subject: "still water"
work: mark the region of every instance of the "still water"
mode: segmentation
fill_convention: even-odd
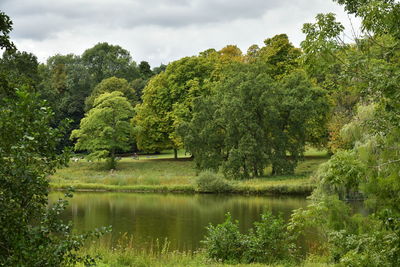
[[[136,245],[140,247],[155,243],[157,239],[161,241],[167,239],[170,243],[170,249],[187,250],[194,250],[198,248],[206,232],[206,227],[211,223],[215,225],[224,221],[226,212],[230,212],[234,220],[239,220],[240,230],[245,233],[252,225],[254,221],[259,220],[262,212],[268,210],[276,215],[281,214],[287,220],[293,210],[307,205],[306,198],[296,197],[274,197],[202,194],[193,195],[175,194],[107,193],[85,193],[79,192],[75,194],[63,216],[66,221],[72,221],[75,228],[78,232],[89,230],[99,227],[111,225],[113,230],[110,238],[112,242],[116,242],[124,234],[132,237]],[[49,195],[51,203],[64,195],[61,192],[54,192]]]

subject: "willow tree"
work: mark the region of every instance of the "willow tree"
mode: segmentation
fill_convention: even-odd
[[[86,150],[90,152],[87,159],[107,159],[109,169],[116,169],[116,151],[126,151],[130,149],[130,140],[132,129],[130,120],[133,116],[133,107],[120,91],[116,91],[111,93],[105,93],[96,98],[94,102],[94,106],[85,116],[81,121],[79,129],[73,131],[71,135],[71,139],[77,138],[75,146],[75,150]]]

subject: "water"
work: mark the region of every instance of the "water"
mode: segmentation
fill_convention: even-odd
[[[246,232],[252,225],[254,221],[259,220],[262,212],[269,209],[273,214],[281,214],[287,220],[293,210],[307,205],[305,198],[293,197],[275,197],[253,196],[225,195],[201,194],[192,195],[176,194],[151,194],[129,193],[75,193],[68,208],[62,216],[67,221],[72,221],[76,230],[80,232],[93,229],[97,227],[112,225],[113,231],[109,239],[114,243],[124,234],[132,237],[135,244],[139,247],[147,246],[155,243],[157,239],[161,241],[167,239],[170,243],[170,249],[187,250],[194,250],[198,248],[206,232],[206,227],[209,223],[216,224],[224,221],[226,212],[230,212],[233,218],[239,220],[241,232]],[[50,196],[50,203],[63,196],[61,192],[52,192]]]

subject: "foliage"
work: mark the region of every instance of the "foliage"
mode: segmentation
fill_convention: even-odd
[[[22,83],[31,83],[24,79],[18,80],[11,76],[25,67],[33,71],[37,63],[34,57],[25,53],[15,52],[15,54],[7,54],[5,58],[10,68],[8,73],[1,72],[6,80],[20,82],[20,89],[13,88],[11,83],[0,83],[0,126],[1,130],[0,141],[0,266],[73,266],[79,261],[88,264],[94,263],[92,258],[77,253],[89,235],[73,235],[71,225],[63,223],[57,216],[63,211],[66,204],[65,200],[58,201],[52,208],[48,208],[48,197],[49,183],[47,179],[48,175],[54,173],[55,168],[66,164],[68,159],[68,153],[58,154],[57,145],[62,135],[62,129],[56,129],[50,126],[53,114],[44,101],[40,100],[38,95],[31,92],[32,88]],[[10,49],[12,44],[8,39],[8,34],[11,29],[11,21],[4,13],[0,13],[0,24],[2,33],[0,46]],[[33,62],[33,68],[24,61]]]
[[[231,215],[228,213],[224,222],[215,226],[211,225],[207,227],[207,233],[203,242],[203,244],[206,249],[207,257],[219,261],[231,263],[239,263],[242,259],[245,248],[243,242],[244,237],[239,231],[238,221],[232,221]]]
[[[299,48],[295,48],[290,42],[286,34],[278,34],[264,41],[265,46],[259,49],[256,54],[256,60],[266,63],[272,67],[269,72],[271,76],[275,79],[279,79],[285,75],[300,67],[299,60],[300,55],[301,57],[301,51]]]
[[[12,22],[8,15],[7,16],[4,12],[0,12],[0,49],[2,49],[4,48],[10,51],[15,50],[15,46],[12,42],[9,37],[9,33],[11,32],[12,28]]]
[[[285,261],[288,262],[292,260],[292,250],[296,247],[290,239],[288,232],[286,230],[286,226],[282,218],[273,216],[269,211],[261,215],[261,221],[254,223],[254,228],[250,230],[249,234],[241,234],[239,231],[238,221],[232,221],[231,215],[227,213],[225,222],[216,226],[211,225],[207,227],[207,234],[203,242],[208,257],[215,260],[230,263],[252,263],[254,262],[272,264]]]
[[[81,57],[69,54],[67,55],[56,55],[49,58],[46,64],[39,65],[39,74],[41,82],[38,86],[38,90],[41,94],[41,98],[46,99],[53,110],[55,114],[53,121],[53,125],[58,126],[66,119],[70,120],[70,124],[59,146],[59,149],[67,145],[71,145],[69,138],[71,131],[79,126],[79,122],[84,116],[84,101],[90,94],[93,81],[88,71],[82,62]]]
[[[341,200],[359,198],[359,184],[362,183],[365,175],[366,167],[357,157],[354,152],[344,151],[339,151],[329,161],[320,166],[317,175],[317,180],[319,188],[326,194],[333,194],[338,195]]]
[[[127,80],[120,78],[115,77],[111,77],[101,81],[100,83],[95,86],[90,95],[86,98],[85,103],[85,109],[86,111],[90,110],[93,106],[96,98],[102,94],[107,92],[112,93],[110,92],[118,91],[123,93],[124,97],[126,97],[133,107],[136,105],[137,100],[136,95],[134,89],[130,87]]]
[[[24,85],[28,85],[34,88],[39,84],[38,62],[36,56],[30,53],[17,51],[5,51],[0,61],[1,72],[7,72],[7,78],[13,87],[19,87]]]
[[[273,264],[274,263],[284,261],[289,262],[295,259],[292,257],[295,256],[296,247],[291,238],[290,233],[286,230],[287,226],[282,217],[274,217],[271,212],[266,212],[261,215],[261,220],[254,223],[254,231],[252,229],[248,235],[247,244],[247,248],[243,256],[246,262],[257,262]]]
[[[43,101],[39,100],[38,96],[23,89],[15,90],[15,97],[3,99],[3,103],[0,109],[0,126],[2,130],[0,138],[0,265],[5,266],[68,266],[73,265],[78,261],[83,261],[88,264],[93,262],[90,257],[80,256],[77,252],[89,235],[73,235],[71,225],[63,223],[57,216],[65,209],[66,201],[61,200],[53,207],[48,209],[48,197],[49,183],[46,177],[54,172],[56,167],[67,164],[68,154],[58,155],[56,147],[60,137],[60,131],[49,126],[51,119],[52,113]]]
[[[95,85],[99,83],[103,80],[114,76],[119,78],[123,78],[129,81],[140,77],[137,68],[136,63],[132,61],[130,53],[125,49],[117,45],[111,45],[105,42],[103,43],[98,43],[93,47],[84,51],[82,55],[82,61],[92,76]]]
[[[400,43],[398,26],[400,4],[396,1],[368,1],[338,0],[337,2],[344,5],[347,11],[361,18],[365,37],[357,39],[355,45],[345,45],[338,36],[343,27],[336,23],[332,15],[318,15],[316,24],[310,24],[305,27],[307,35],[304,45],[307,59],[318,59],[313,55],[331,55],[330,60],[323,60],[325,66],[318,71],[308,70],[319,78],[319,82],[332,90],[331,96],[336,106],[332,117],[341,114],[343,124],[336,127],[336,137],[339,132],[346,151],[338,151],[319,171],[319,190],[315,192],[312,205],[306,210],[296,212],[293,216],[293,222],[309,223],[319,230],[329,242],[325,243],[326,253],[337,266],[399,266],[399,225],[400,209],[398,204],[400,184],[399,173],[400,168],[398,150],[400,142],[399,137],[400,118],[399,113],[399,67]],[[359,190],[367,199],[366,203],[371,209],[372,214],[368,216],[349,216],[349,207],[345,202],[339,201]],[[344,92],[354,96],[355,101],[339,102],[337,97]],[[336,203],[335,209],[323,209],[328,203]],[[333,198],[337,199],[334,201],[326,201]]]
[[[371,232],[360,234],[355,234],[349,233],[344,230],[336,232],[332,232],[329,237],[329,240],[333,262],[339,263],[339,266],[377,266],[375,267],[386,266],[390,267],[399,266],[400,262],[400,250],[399,246],[400,242],[400,236],[392,232],[384,230],[378,228]]]
[[[254,177],[263,175],[265,167],[272,165],[274,175],[293,173],[298,161],[302,158],[306,142],[312,143],[320,136],[325,124],[328,107],[324,91],[314,86],[308,79],[303,71],[297,70],[283,76],[278,81],[273,79],[268,74],[270,66],[257,62],[250,64],[240,63],[232,66],[224,73],[225,78],[216,84],[213,95],[196,99],[194,103],[192,119],[189,123],[183,123],[179,129],[186,147],[194,156],[196,166],[200,169],[212,169],[216,170],[221,166],[224,173],[227,177],[241,178]]]
[[[133,117],[133,109],[131,105],[121,92],[117,91],[110,93],[104,93],[95,99],[93,108],[87,112],[85,117],[80,124],[80,129],[74,130],[71,135],[71,139],[77,138],[77,142],[75,146],[75,150],[88,150],[90,153],[88,157],[90,159],[94,159],[107,158],[109,161],[108,167],[113,170],[116,166],[116,154],[117,150],[125,151],[130,149],[129,142],[132,130],[129,120]]]
[[[229,182],[224,179],[217,174],[210,170],[205,170],[200,173],[196,179],[196,183],[200,192],[214,192],[218,193],[223,192],[228,192],[231,190],[231,186]]]
[[[194,99],[199,96],[208,94],[208,91],[204,84],[211,75],[214,63],[212,56],[194,56],[180,59],[169,64],[164,72],[162,72],[152,78],[143,91],[142,103],[136,109],[137,115],[133,122],[136,128],[135,133],[138,144],[138,148],[148,152],[154,152],[172,148],[177,149],[182,147],[181,137],[176,134],[176,129],[182,122],[191,118],[191,111]]]

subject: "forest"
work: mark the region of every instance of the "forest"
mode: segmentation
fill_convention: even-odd
[[[47,204],[50,187],[49,177],[69,164],[71,158],[83,157],[90,162],[97,160],[108,173],[118,172],[124,156],[156,155],[170,149],[177,161],[182,150],[193,164],[199,184],[207,192],[232,192],[236,183],[294,175],[309,149],[325,150],[329,156],[309,177],[312,187],[308,207],[295,210],[287,221],[266,211],[248,234],[240,233],[237,222],[227,215],[225,223],[209,226],[203,241],[205,247],[197,254],[174,254],[159,256],[150,263],[143,259],[143,266],[221,266],[225,264],[268,264],[272,266],[400,266],[400,27],[400,2],[392,0],[335,0],[349,12],[362,20],[362,34],[347,44],[342,37],[344,28],[332,13],[316,15],[315,21],[303,25],[304,41],[296,48],[285,33],[266,38],[262,46],[251,45],[245,53],[233,44],[219,50],[211,49],[153,68],[145,60],[137,64],[125,48],[104,42],[87,49],[81,54],[54,55],[41,64],[34,54],[17,50],[9,36],[13,26],[11,17],[0,11],[0,46],[3,50],[0,67],[0,266],[92,266],[98,261],[85,246],[87,238],[97,238],[111,230],[107,227],[76,235],[71,225],[62,221],[59,216],[68,204],[63,198],[50,208]],[[299,239],[311,233],[317,236],[308,252],[304,255]],[[354,211],[350,203],[355,200],[362,200],[368,212],[363,214]],[[126,264],[103,266],[138,266],[133,262],[144,255],[131,252],[133,259]],[[115,257],[124,257],[126,250],[120,250]]]

